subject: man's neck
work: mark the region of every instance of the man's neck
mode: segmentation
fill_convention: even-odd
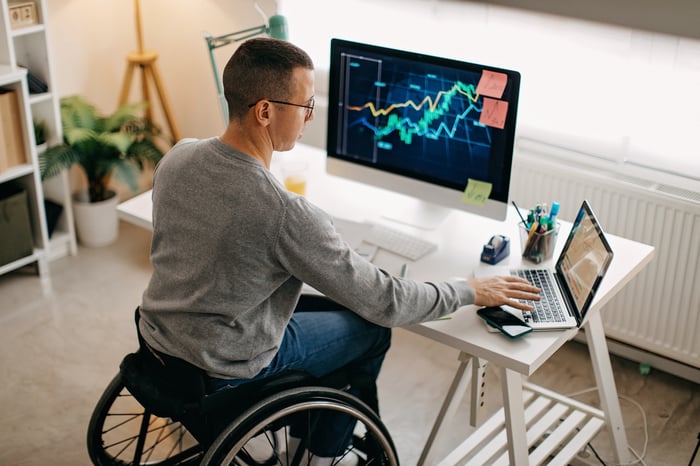
[[[220,136],[220,140],[224,143],[262,162],[269,170],[272,157],[272,147],[264,137],[256,137],[247,130],[245,132],[233,125],[229,124],[224,133]]]

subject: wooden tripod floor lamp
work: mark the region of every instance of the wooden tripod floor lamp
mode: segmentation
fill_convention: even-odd
[[[160,100],[161,106],[169,127],[173,141],[176,142],[181,138],[174,120],[170,107],[157,67],[156,61],[158,57],[158,53],[151,50],[144,50],[143,45],[143,39],[141,23],[140,4],[139,0],[134,0],[137,41],[138,49],[129,53],[127,56],[128,65],[125,73],[119,100],[120,106],[127,102],[129,95],[134,73],[139,69],[141,73],[141,80],[143,101],[149,102],[146,112],[146,117],[152,121],[152,100],[150,96],[149,79],[152,80]]]

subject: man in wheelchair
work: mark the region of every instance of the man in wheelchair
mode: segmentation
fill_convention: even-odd
[[[228,104],[229,123],[222,136],[199,140],[185,139],[176,144],[157,166],[153,186],[153,238],[151,250],[153,273],[142,299],[138,329],[144,346],[156,360],[171,357],[194,367],[203,374],[202,389],[208,395],[274,378],[290,371],[302,371],[320,379],[341,369],[349,381],[348,390],[377,410],[375,383],[391,339],[390,328],[440,318],[467,304],[521,306],[515,299],[538,299],[538,289],[519,279],[502,277],[455,282],[418,282],[393,276],[354,252],[335,230],[331,217],[304,197],[287,191],[269,170],[273,151],[291,151],[314,115],[314,67],[309,55],[291,43],[260,37],[246,41],[234,52],[223,72],[224,93]],[[309,465],[331,464],[352,442],[341,413],[320,419],[325,437],[300,446],[293,427],[287,450],[306,449]],[[304,282],[328,298],[299,299]]]

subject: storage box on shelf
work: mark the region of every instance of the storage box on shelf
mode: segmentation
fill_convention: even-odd
[[[17,102],[16,108],[8,111],[13,114],[14,135],[19,127],[22,148],[9,162],[5,162],[0,155],[0,188],[20,189],[26,192],[32,235],[32,253],[0,266],[0,275],[36,261],[43,284],[49,284],[47,260],[77,253],[68,175],[65,173],[42,182],[39,172],[38,152],[34,134],[34,121],[43,121],[48,129],[48,144],[56,144],[62,140],[62,134],[58,100],[52,80],[53,75],[48,44],[45,0],[0,0],[0,90],[13,92]],[[52,231],[48,232],[47,211],[51,214]],[[0,112],[3,107],[2,96],[6,94],[0,94]],[[0,137],[0,152],[4,151],[2,141]],[[58,212],[58,218],[53,218]]]
[[[33,250],[31,226],[26,191],[12,188],[6,184],[0,187],[0,266],[7,264],[31,255]]]
[[[0,90],[0,172],[12,167],[24,164],[26,163],[26,151],[24,143],[24,136],[20,121],[17,117],[20,114],[18,98],[14,91],[4,90]]]
[[[29,98],[25,70],[9,71],[3,67],[4,72],[0,76],[0,92],[11,93],[16,96],[18,105],[14,117],[14,124],[19,127],[22,141],[23,157],[23,163],[17,163],[0,172],[0,191],[9,192],[24,192],[26,197],[26,205],[31,227],[31,248],[27,250],[22,248],[21,254],[8,255],[8,260],[0,264],[0,274],[5,273],[36,262],[43,284],[48,285],[49,281],[47,262],[47,251],[48,239],[43,201],[43,191],[38,169],[37,157],[29,131],[33,131],[28,103]],[[14,212],[12,221],[7,222],[7,228],[18,228],[23,230],[22,234],[26,234],[26,229],[16,219],[18,211]],[[0,147],[0,151],[6,151],[7,147]]]

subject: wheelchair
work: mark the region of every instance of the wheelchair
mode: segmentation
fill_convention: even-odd
[[[89,458],[97,466],[176,465],[264,465],[305,466],[310,461],[311,455],[305,445],[344,445],[331,456],[339,458],[339,464],[399,466],[398,456],[389,432],[377,414],[375,388],[372,381],[369,387],[365,381],[351,381],[343,369],[319,379],[298,371],[288,372],[233,388],[207,393],[204,372],[182,360],[156,352],[146,344],[139,334],[139,350],[123,358],[119,371],[106,388],[94,409],[88,426],[87,443]],[[329,433],[317,426],[319,419],[326,416],[341,416],[349,442],[341,442],[328,438]],[[294,455],[287,451],[292,430],[301,442]],[[369,393],[369,405],[347,391],[351,386],[354,391]]]

